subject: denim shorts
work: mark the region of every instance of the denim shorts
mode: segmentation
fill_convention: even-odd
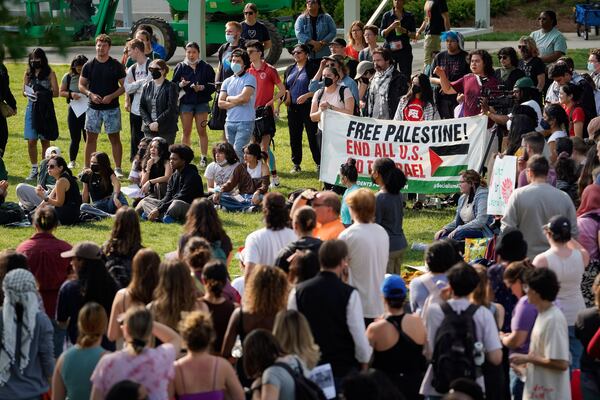
[[[32,108],[33,104],[31,101],[28,101],[25,114],[24,127],[24,140],[33,140],[44,139],[43,136],[39,135],[33,126],[33,112]]]
[[[85,131],[98,134],[101,133],[102,125],[104,123],[105,132],[108,134],[117,133],[121,131],[121,113],[119,108],[104,110],[97,110],[90,108],[86,111]]]
[[[180,108],[179,109],[180,113],[191,113],[195,114],[202,113],[209,113],[210,111],[210,107],[208,103],[198,103],[194,104],[180,104]]]

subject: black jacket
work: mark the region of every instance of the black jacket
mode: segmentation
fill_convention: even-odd
[[[158,90],[160,90],[156,99],[157,117],[154,121],[151,116],[152,112],[152,104],[155,85],[154,81],[150,81],[144,85],[142,96],[140,100],[140,112],[143,122],[143,130],[145,134],[157,134],[162,137],[175,134],[178,129],[178,109],[177,105],[179,88],[175,83],[165,80]],[[151,122],[158,122],[159,128],[157,133],[151,132],[149,126]]]
[[[169,179],[165,196],[161,201],[157,209],[162,213],[166,212],[169,207],[174,200],[180,200],[185,202],[191,204],[194,199],[204,196],[203,187],[203,183],[196,166],[192,164],[188,164],[181,171],[174,171],[174,172]]]
[[[5,66],[0,62],[0,101],[4,101],[12,108],[16,110],[17,108],[17,104],[15,99],[10,89],[9,82],[9,77],[8,72]]]
[[[175,68],[172,82],[178,85],[183,78],[191,83],[183,88],[185,94],[180,101],[181,104],[193,104],[208,103],[211,99],[212,93],[214,93],[216,89],[215,84],[215,72],[212,66],[201,60],[199,60],[195,70],[191,67],[183,62],[180,62]],[[204,90],[197,92],[190,86],[193,84],[205,86]]]

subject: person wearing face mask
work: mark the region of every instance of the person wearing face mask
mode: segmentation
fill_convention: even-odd
[[[140,104],[140,113],[142,117],[144,134],[147,137],[163,137],[170,145],[174,143],[178,128],[177,123],[177,117],[178,85],[166,79],[169,68],[164,60],[154,60],[150,65],[148,69],[152,77],[152,81],[148,82],[144,87]]]
[[[310,116],[312,121],[316,122],[320,122],[322,112],[326,110],[332,110],[352,115],[354,107],[354,99],[349,89],[340,84],[340,75],[336,68],[328,67],[323,70],[323,80],[324,88],[318,90],[315,94],[312,99]],[[319,128],[318,137],[320,147],[322,132]]]
[[[242,49],[245,47],[245,39],[241,37],[242,29],[242,25],[236,21],[230,21],[225,24],[225,38],[226,42],[219,48],[217,53],[219,62],[216,74],[217,84],[222,84],[226,79],[234,74],[231,68],[231,56],[234,50],[239,48]]]
[[[40,139],[42,149],[41,153],[42,158],[50,144],[50,140],[55,140],[58,135],[58,126],[54,110],[52,98],[59,96],[59,88],[55,72],[50,68],[45,51],[40,48],[36,48],[28,55],[28,67],[23,80],[23,93],[28,99],[24,125],[24,137],[27,141],[29,157],[31,164],[31,170],[26,180],[30,181],[36,179],[38,174],[38,165],[37,144]],[[25,94],[26,88],[30,94]]]
[[[442,34],[441,38],[445,42],[447,50],[442,51],[435,56],[431,65],[431,70],[430,83],[434,86],[435,102],[439,114],[441,119],[449,119],[454,118],[454,110],[458,103],[456,94],[445,94],[441,89],[439,77],[433,72],[437,66],[444,68],[450,81],[456,80],[469,73],[469,66],[466,60],[468,54],[464,49],[464,39],[461,33],[454,31],[447,31]]]
[[[120,183],[113,170],[110,164],[110,160],[107,154],[103,152],[96,152],[92,154],[90,168],[86,168],[80,175],[80,179],[83,184],[82,198],[83,202],[80,209],[83,212],[102,218],[114,215],[118,209],[124,205],[128,205],[127,201],[120,190]]]
[[[144,136],[142,128],[143,122],[140,113],[140,101],[145,83],[152,79],[148,70],[151,60],[144,54],[144,45],[142,41],[138,39],[132,39],[127,45],[129,56],[135,62],[128,68],[124,84],[126,94],[125,98],[126,102],[125,109],[130,112],[130,129],[131,135],[130,160],[133,161],[140,141]]]
[[[243,158],[243,147],[250,141],[250,137],[254,130],[255,112],[255,105],[257,82],[255,77],[247,71],[251,65],[248,53],[242,49],[235,49],[231,56],[231,68],[234,74],[223,82],[220,91],[218,102],[219,108],[227,110],[227,115],[225,125],[225,132],[229,143],[233,145],[239,159]]]
[[[203,176],[207,179],[207,191],[209,195],[220,192],[222,187],[230,178],[235,168],[239,163],[239,159],[232,145],[226,142],[221,142],[214,145],[212,152],[214,161],[208,165]]]
[[[543,93],[544,89],[550,85],[546,85],[546,80],[545,65],[539,56],[539,52],[536,43],[531,37],[525,36],[520,38],[518,47],[521,57],[518,66],[525,74],[525,76],[531,78],[540,93]]]
[[[341,84],[351,90],[356,105],[358,103],[360,98],[357,84],[352,77],[353,76],[348,75],[348,69],[344,61],[345,56],[337,55],[332,55],[322,59],[319,65],[319,69],[309,84],[309,91],[315,92],[324,86],[323,72],[326,67],[332,67],[336,69],[340,76]]]
[[[79,78],[84,64],[88,61],[87,57],[83,55],[78,55],[71,61],[70,70],[62,78],[59,95],[66,98],[67,104],[74,100],[78,100],[81,96],[78,85]],[[69,148],[69,168],[74,168],[80,144],[81,138],[86,139],[85,126],[85,112],[78,117],[69,105],[68,117],[67,121],[71,140]]]
[[[357,67],[357,73],[354,79],[358,82],[359,96],[360,101],[359,104],[360,112],[361,116],[366,116],[367,109],[366,108],[366,104],[368,95],[368,91],[371,78],[375,75],[375,68],[374,64],[370,61],[361,61]]]
[[[600,49],[591,49],[588,59],[587,67],[587,71],[590,73],[596,87],[596,89],[600,89]]]
[[[366,108],[367,108],[366,116],[374,118],[389,120],[392,118],[397,109],[401,96],[407,93],[408,85],[406,76],[395,68],[390,50],[383,48],[379,48],[372,53],[373,62],[376,71],[370,82]]]
[[[435,109],[433,103],[433,92],[428,77],[423,73],[413,75],[409,89],[406,95],[402,97],[398,105],[395,115],[393,119],[400,121],[429,121],[435,119]]]
[[[289,66],[284,73],[284,82],[286,90],[286,95],[281,103],[279,103],[279,108],[283,102],[287,106],[288,125],[290,136],[291,158],[294,166],[291,173],[296,173],[301,172],[302,152],[302,133],[305,128],[309,146],[315,166],[320,166],[320,151],[317,140],[317,124],[310,119],[311,99],[314,93],[309,90],[309,83],[316,73],[317,69],[314,63],[309,62],[308,56],[310,51],[308,47],[304,44],[299,44],[294,47],[292,54],[296,63]]]
[[[191,132],[195,121],[200,144],[201,157],[199,167],[203,170],[207,165],[208,139],[206,128],[208,116],[210,109],[209,102],[213,93],[215,92],[215,72],[211,65],[200,59],[200,50],[199,45],[195,42],[190,42],[185,46],[186,56],[185,60],[177,64],[174,71],[172,82],[177,84],[184,91],[184,95],[180,100],[180,112],[183,130],[182,144],[183,143],[191,147]]]

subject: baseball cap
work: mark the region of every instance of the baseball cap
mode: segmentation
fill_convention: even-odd
[[[329,44],[329,45],[333,45],[334,44],[339,45],[343,47],[346,47],[347,43],[346,42],[343,38],[334,38]]]
[[[523,77],[519,79],[518,79],[514,85],[514,89],[530,88],[534,88],[536,87],[533,81],[530,77]]]
[[[399,298],[406,296],[407,289],[405,283],[402,278],[398,275],[390,274],[384,280],[382,284],[381,289],[383,296],[388,299]]]
[[[60,253],[62,258],[68,258],[75,257],[84,259],[95,260],[99,260],[102,256],[102,252],[100,247],[95,243],[89,241],[85,241],[76,244],[71,250]]]
[[[556,235],[561,235],[566,233],[570,233],[571,228],[571,224],[568,218],[558,215],[553,217],[549,220],[548,224],[544,225],[543,228],[547,229],[551,232]]]
[[[58,156],[61,156],[61,151],[59,147],[55,146],[51,146],[46,149],[45,154],[44,153],[45,158],[50,158],[53,154],[53,153]]]
[[[356,80],[361,78],[367,71],[372,70],[375,68],[373,62],[365,60],[362,60],[357,66],[357,73],[354,79]]]

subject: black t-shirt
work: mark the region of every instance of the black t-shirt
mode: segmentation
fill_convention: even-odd
[[[448,8],[446,0],[427,0],[432,3],[429,13],[429,22],[425,29],[425,34],[438,35],[445,31],[445,27],[444,22],[442,15],[444,12],[448,12]]]
[[[124,66],[114,58],[110,57],[107,61],[103,63],[99,62],[94,58],[86,63],[82,70],[81,76],[87,79],[89,83],[88,87],[91,92],[102,97],[113,93],[119,89],[119,80],[125,78],[126,74]],[[90,108],[97,110],[105,110],[119,108],[119,101],[117,97],[108,104],[96,104],[90,101]]]
[[[538,84],[538,75],[545,74],[545,65],[543,61],[538,57],[533,57],[527,62],[521,60],[519,61],[518,68],[522,70],[525,74],[525,76],[530,77],[533,81],[535,86],[539,85]]]
[[[438,53],[432,62],[431,71],[434,71],[436,66],[443,67],[451,83],[459,79],[470,72],[470,67],[466,60],[467,54],[466,52],[462,51],[457,54],[452,55],[447,52],[449,51],[443,51]],[[441,92],[441,88],[438,87],[436,91],[438,96],[445,96],[454,97],[457,95],[445,95]],[[437,78],[438,76],[434,74],[431,75]]]
[[[311,27],[311,34],[312,40],[318,40],[317,29],[317,18],[319,17],[308,16],[310,17]]]
[[[241,23],[242,29],[241,37],[247,40],[257,40],[264,43],[266,41],[270,40],[270,35],[268,30],[264,24],[258,21],[253,25],[248,25],[245,21]]]
[[[112,182],[106,189],[102,184],[101,176],[96,173],[86,173],[81,176],[80,180],[84,183],[88,184],[89,194],[92,202],[96,202],[112,195],[113,189]]]

